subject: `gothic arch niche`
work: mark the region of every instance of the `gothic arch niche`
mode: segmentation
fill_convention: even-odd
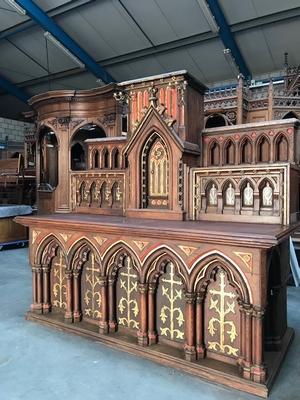
[[[81,319],[93,324],[98,324],[102,314],[101,275],[101,266],[98,255],[92,246],[88,243],[83,242],[74,253],[72,260],[71,267],[73,272],[74,280],[73,288],[74,294],[73,296],[74,300],[74,321],[80,321]]]
[[[39,133],[40,162],[40,188],[44,190],[51,190],[57,187],[58,183],[58,143],[57,138],[53,130],[48,127],[44,126]]]
[[[236,269],[221,257],[212,255],[203,260],[193,274],[194,289],[196,293],[196,347],[199,359],[205,357],[217,359],[232,364],[237,364],[244,358],[243,347],[245,331],[244,317],[241,311],[241,306],[249,304],[249,295],[247,287],[239,273]]]
[[[290,111],[286,113],[282,118],[283,119],[287,119],[294,118],[299,119],[298,115],[294,112],[292,111]],[[300,87],[298,87],[298,93],[300,93]],[[296,95],[299,96],[299,94]]]
[[[100,157],[99,152],[97,149],[93,151],[92,158],[92,166],[94,169],[98,169],[100,165]]]
[[[139,293],[139,267],[137,259],[130,251],[122,247],[114,247],[106,258],[107,261],[104,261],[104,265],[107,264],[108,288],[109,303],[115,304],[109,308],[109,325],[111,330],[124,329],[135,336],[140,327],[140,316]],[[112,300],[113,297],[116,301]]]
[[[224,164],[232,165],[235,164],[235,146],[234,142],[230,139],[224,144]]]
[[[169,156],[166,144],[163,140],[157,133],[153,133],[149,138],[144,146],[142,153],[142,208],[169,208]]]
[[[62,313],[67,311],[67,284],[66,273],[68,269],[66,256],[59,242],[55,239],[50,239],[50,241],[46,244],[41,253],[41,264],[45,268],[43,295],[43,300],[44,304],[49,304],[49,311]]]
[[[240,189],[240,194],[242,207],[251,208],[255,207],[254,206],[254,187],[251,181],[247,179],[241,184]]]
[[[223,206],[226,207],[233,207],[235,206],[236,196],[235,191],[235,187],[234,183],[230,180],[227,180],[223,186],[222,194],[223,198]]]
[[[274,186],[270,180],[269,179],[265,179],[260,183],[259,187],[259,191],[260,209],[268,209],[272,211],[274,203]]]
[[[209,164],[212,166],[218,166],[220,163],[220,148],[219,144],[215,141],[212,141],[214,142],[210,145],[209,154]]]
[[[186,270],[179,259],[167,249],[163,249],[156,250],[146,264],[147,275],[146,280],[149,285],[148,330],[149,344],[153,344],[159,342],[182,348],[185,341],[185,295],[187,287],[186,284],[188,278]]]
[[[247,136],[242,142],[240,148],[240,162],[243,163],[251,163],[252,161],[252,144],[249,138]]]
[[[111,193],[111,189],[109,188],[109,184],[105,181],[104,181],[101,186],[100,191],[100,207],[104,208],[106,207],[110,207],[111,205],[112,197]]]
[[[269,139],[265,136],[264,135],[260,137],[257,142],[257,162],[269,162],[270,160],[270,144]]]
[[[109,152],[107,148],[104,148],[102,152],[102,168],[106,169],[109,168]]]
[[[90,205],[93,206],[97,206],[99,202],[99,194],[97,188],[96,182],[92,182],[89,192],[90,196]]]
[[[275,161],[288,161],[288,151],[289,147],[288,145],[288,141],[286,137],[283,133],[280,133],[276,138],[274,142],[274,147]]]
[[[112,167],[113,169],[117,169],[120,168],[120,154],[118,148],[114,148],[112,151],[111,155],[112,159]]]
[[[207,207],[217,207],[218,205],[218,186],[216,182],[212,180],[210,180],[207,184],[205,190],[205,195],[206,203]]]

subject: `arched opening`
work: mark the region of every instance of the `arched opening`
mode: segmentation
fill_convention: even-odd
[[[112,152],[112,168],[118,169],[120,166],[120,156],[118,148],[115,148]]]
[[[257,162],[269,162],[270,158],[270,144],[268,139],[264,136],[262,136],[259,140],[257,146]]]
[[[288,142],[286,137],[283,134],[279,136],[275,142],[275,161],[287,161],[288,159]]]
[[[106,137],[104,130],[98,126],[94,124],[87,124],[82,127],[73,135],[71,143],[71,168],[73,171],[80,170],[87,170],[87,151],[85,141],[89,139],[94,139]]]
[[[168,208],[169,204],[169,157],[166,145],[163,140],[158,134],[155,133],[150,136],[144,147],[142,155],[142,163],[143,167],[142,172],[142,208]]]
[[[97,150],[95,150],[93,156],[93,167],[94,169],[98,169],[99,167],[99,151]]]
[[[252,161],[252,145],[249,139],[247,137],[243,142],[241,146],[241,163],[251,163]]]
[[[247,180],[242,184],[241,188],[241,192],[242,206],[245,207],[253,207],[254,203],[254,190],[252,184],[251,185],[250,181]]]
[[[220,148],[216,141],[211,145],[210,150],[210,165],[214,166],[218,166],[220,162]]]
[[[109,152],[107,148],[104,148],[102,154],[102,167],[105,168],[109,168]]]
[[[209,116],[206,121],[205,128],[213,128],[217,127],[226,126],[226,120],[224,116],[220,114],[213,114]]]
[[[268,208],[272,209],[273,205],[273,198],[274,188],[271,182],[267,179],[264,179],[259,186],[259,192],[260,204],[260,208]]]
[[[231,164],[231,165],[235,163],[235,146],[232,140],[228,140],[224,148],[224,163],[227,164]]]
[[[44,127],[39,134],[40,160],[40,188],[44,190],[53,190],[58,184],[58,142],[55,133],[48,127]]]
[[[297,114],[295,112],[291,111],[289,111],[289,112],[285,114],[282,118],[283,119],[287,119],[294,118],[298,119],[299,118]]]

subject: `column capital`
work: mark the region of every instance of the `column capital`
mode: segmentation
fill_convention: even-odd
[[[104,287],[107,286],[108,282],[107,277],[103,276],[100,276],[99,279],[99,283],[100,287]]]
[[[265,309],[263,307],[257,306],[253,306],[253,316],[258,319],[262,319],[263,318],[265,313]]]
[[[185,295],[185,301],[189,304],[191,304],[195,302],[196,298],[196,294],[192,292],[186,292]]]
[[[138,289],[140,294],[144,294],[148,292],[148,284],[146,283],[139,283],[138,285]]]
[[[149,283],[148,286],[148,290],[150,294],[154,294],[156,292],[157,288],[156,284],[152,282],[153,283]]]

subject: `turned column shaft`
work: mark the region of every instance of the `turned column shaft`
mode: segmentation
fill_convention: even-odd
[[[43,311],[44,313],[48,313],[49,312],[51,307],[50,300],[50,268],[46,265],[42,267],[43,273]]]
[[[36,272],[36,268],[34,267],[32,267],[32,296],[33,306],[37,304],[37,285]]]
[[[245,358],[246,362],[250,364],[251,363],[251,359],[252,341],[252,316],[250,312],[246,311],[245,328],[245,342],[246,340],[245,347]]]
[[[37,267],[39,268],[36,268],[36,273],[37,291],[37,302],[39,306],[42,306],[42,300],[43,296],[42,295],[43,291],[42,282],[42,271],[41,267]]]
[[[148,295],[148,335],[149,345],[154,344],[157,342],[156,321],[156,288],[154,284],[150,284],[149,286]]]
[[[195,338],[195,295],[192,293],[186,293],[185,316],[185,321],[186,319],[185,326],[185,357],[188,361],[192,361],[196,359]]]
[[[254,318],[254,364],[259,366],[263,364],[264,359],[263,358],[263,312],[261,311],[256,311]]]
[[[107,282],[106,278],[101,278],[100,280],[101,290],[100,288],[101,294],[101,315],[99,323],[99,332],[103,334],[108,333],[108,323],[107,318],[108,320],[107,305]]]
[[[72,274],[71,272],[67,272],[66,275],[66,283],[67,289],[66,300],[67,306],[65,314],[65,320],[68,322],[72,322],[73,318],[73,310],[72,291],[73,293],[72,286]]]
[[[196,308],[196,349],[198,357],[199,358],[204,358],[205,354],[204,337],[204,323],[203,302],[203,298],[201,297],[197,297]]]
[[[148,331],[148,306],[147,301],[148,285],[146,284],[139,284],[139,292],[140,314],[140,328],[138,332],[138,343],[143,346],[149,345],[148,344],[148,339],[147,335]]]
[[[108,283],[108,305],[109,329],[111,332],[115,332],[117,328],[116,315],[116,308],[115,303],[116,305],[115,285],[115,280],[109,280]]]
[[[74,294],[73,301],[74,301],[73,314],[74,318],[74,322],[79,322],[81,319],[81,310],[80,297],[81,295],[80,274],[81,273],[78,272],[74,273],[73,285],[74,291],[73,289]]]

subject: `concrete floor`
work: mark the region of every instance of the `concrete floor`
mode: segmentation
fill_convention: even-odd
[[[82,400],[115,399],[170,400],[199,399],[203,400],[214,399],[230,400],[237,399],[253,400],[258,398],[205,382],[199,379],[130,355],[110,349],[101,344],[44,327],[32,322],[25,321],[24,315],[31,301],[31,274],[27,260],[27,249],[0,251],[0,294],[1,308],[0,333],[0,400],[44,400],[63,399]],[[270,396],[270,400],[293,400],[300,399],[300,318],[299,314],[300,304],[300,289],[289,288],[289,325],[295,329],[296,335]]]

